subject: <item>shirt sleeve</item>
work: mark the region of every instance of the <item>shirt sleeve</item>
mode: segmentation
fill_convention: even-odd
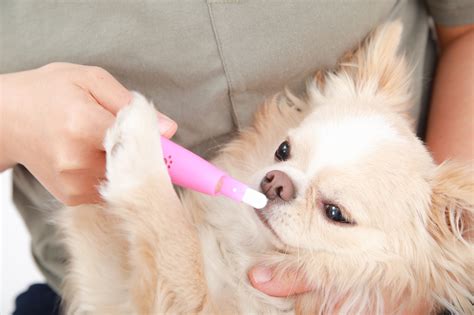
[[[459,26],[474,23],[474,0],[425,0],[429,11],[433,18],[435,23],[446,26]]]

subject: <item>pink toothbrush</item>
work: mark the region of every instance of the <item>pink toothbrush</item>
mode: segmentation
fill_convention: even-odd
[[[249,187],[233,178],[204,159],[164,137],[161,137],[161,141],[164,159],[166,165],[172,182],[177,185],[210,195],[217,195],[221,194],[239,202],[243,202],[257,209],[265,208],[268,199],[261,193]]]

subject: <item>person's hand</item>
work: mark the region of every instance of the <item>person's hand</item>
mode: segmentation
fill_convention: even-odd
[[[277,273],[274,275],[273,270],[268,267],[263,267],[258,265],[249,270],[248,277],[253,287],[268,295],[278,297],[287,297],[312,291],[315,288],[305,282],[295,271],[289,270],[285,273],[281,274]],[[403,314],[426,314],[430,313],[430,305],[422,301],[411,310]],[[338,304],[335,305],[337,310],[342,304],[343,300],[340,300]]]
[[[96,188],[105,173],[105,154],[102,143],[107,129],[111,126],[117,112],[131,101],[132,94],[107,72],[102,68],[63,63],[54,63],[34,70],[1,75],[0,80],[1,95],[0,102],[0,144],[1,148],[0,161],[0,171],[19,163],[24,165],[58,200],[68,205],[97,202],[101,200]],[[167,138],[173,135],[177,127],[176,123],[163,115],[158,114],[160,121],[160,130]]]
[[[297,294],[305,293],[311,291],[313,288],[303,280],[298,277],[296,272],[290,270],[283,274],[274,275],[272,269],[268,267],[256,266],[249,271],[248,276],[251,283],[258,290],[268,295],[278,297],[286,297]]]

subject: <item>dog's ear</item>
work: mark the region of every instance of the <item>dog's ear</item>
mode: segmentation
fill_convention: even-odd
[[[345,54],[340,60],[337,69],[330,71],[319,71],[315,76],[313,82],[315,88],[312,92],[316,98],[320,96],[327,97],[341,92],[340,86],[349,84],[351,88],[345,88],[351,93],[359,95],[380,95],[385,96],[384,106],[390,106],[396,111],[402,113],[407,112],[411,99],[411,94],[409,89],[411,84],[410,79],[411,74],[409,70],[404,56],[398,53],[403,27],[399,21],[384,24],[373,31],[353,50]]]
[[[349,71],[359,88],[363,88],[368,86],[374,84],[377,91],[392,97],[400,96],[400,94],[407,95],[410,82],[406,62],[404,57],[399,55],[398,51],[401,39],[402,31],[402,26],[400,22],[391,22],[376,29],[364,40],[359,48],[352,54],[347,55],[341,63],[341,69]]]
[[[434,294],[439,303],[454,313],[465,314],[472,312],[474,285],[473,279],[474,275],[474,232],[473,228],[474,222],[474,173],[471,167],[451,162],[447,162],[437,167],[432,182],[432,190],[431,207],[427,227],[436,244],[432,251],[432,261],[434,265],[431,276],[433,280]]]
[[[261,105],[254,115],[254,119],[252,124],[253,128],[261,134],[270,134],[279,133],[281,130],[285,135],[289,128],[293,128],[299,124],[310,111],[311,107],[308,103],[292,94],[287,88],[283,92],[278,93]]]
[[[430,234],[439,242],[445,242],[452,241],[461,242],[471,246],[474,250],[474,217],[474,173],[471,167],[455,162],[450,161],[444,163],[437,167],[432,180],[432,191],[430,221],[428,226]]]

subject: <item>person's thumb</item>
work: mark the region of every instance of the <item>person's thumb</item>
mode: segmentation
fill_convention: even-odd
[[[271,296],[282,297],[290,296],[295,294],[304,293],[314,289],[299,277],[297,272],[291,271],[281,274],[275,274],[272,268],[261,266],[255,266],[249,271],[248,276],[253,287],[266,294]]]

